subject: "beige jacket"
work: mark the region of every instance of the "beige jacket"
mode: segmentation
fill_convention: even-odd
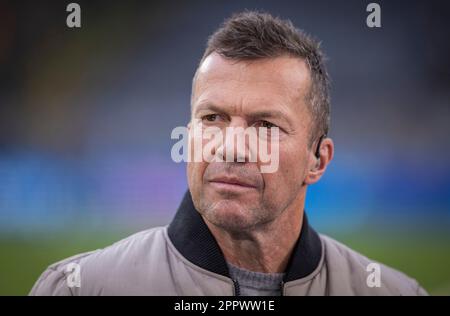
[[[213,295],[224,296],[239,295],[239,285],[230,278],[225,260],[219,247],[203,220],[194,207],[189,193],[187,193],[173,221],[169,226],[150,229],[133,235],[106,248],[78,255],[51,265],[41,276],[31,290],[30,295]],[[416,281],[395,270],[380,264],[379,276],[381,282],[376,284],[377,270],[372,270],[373,265],[368,268],[372,261],[330,238],[317,234],[309,225],[305,215],[300,237],[297,243],[285,274],[284,282],[280,285],[283,295],[427,295]]]

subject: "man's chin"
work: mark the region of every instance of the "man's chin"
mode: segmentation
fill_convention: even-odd
[[[252,208],[247,207],[238,201],[234,200],[220,200],[220,201],[211,203],[210,206],[205,209],[202,215],[210,222],[216,226],[224,229],[231,230],[236,230],[238,231],[247,229],[254,226],[257,220],[255,216],[254,212]]]

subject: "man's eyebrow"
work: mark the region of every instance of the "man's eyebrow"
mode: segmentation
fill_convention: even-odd
[[[202,103],[197,106],[194,113],[197,114],[199,111],[204,110],[208,110],[219,113],[225,113],[226,111],[219,106],[216,105],[208,102],[209,103]]]
[[[246,118],[252,121],[262,120],[267,119],[279,120],[284,122],[289,128],[293,128],[293,123],[288,114],[283,111],[274,109],[272,110],[263,110],[245,114]],[[195,110],[194,115],[196,115],[202,111],[211,111],[215,113],[224,114],[228,115],[227,110],[215,104],[209,102],[205,102],[198,105]]]
[[[256,111],[247,115],[249,117],[254,119],[258,119],[271,118],[287,120],[287,116],[284,112],[277,110],[269,110],[267,111]]]
[[[245,114],[246,118],[253,120],[266,119],[279,119],[284,121],[291,126],[291,122],[288,115],[284,112],[280,110],[265,110],[255,111],[251,113]],[[195,110],[194,115],[201,111],[205,111],[208,110],[217,113],[223,114],[227,114],[227,110],[215,104],[207,102],[208,103],[203,103],[198,105]]]

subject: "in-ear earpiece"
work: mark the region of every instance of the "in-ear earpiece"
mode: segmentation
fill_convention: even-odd
[[[320,157],[320,149],[321,143],[324,138],[326,138],[327,135],[325,134],[323,134],[319,139],[316,150],[315,155],[315,156],[318,160]]]

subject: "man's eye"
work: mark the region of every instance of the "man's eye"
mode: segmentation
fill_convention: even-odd
[[[202,117],[202,120],[205,121],[212,122],[217,121],[215,120],[219,117],[218,116],[217,114],[208,114],[210,115],[206,115]]]
[[[276,125],[270,122],[266,121],[262,121],[260,124],[260,127],[264,127],[270,129],[278,126],[276,126]]]

